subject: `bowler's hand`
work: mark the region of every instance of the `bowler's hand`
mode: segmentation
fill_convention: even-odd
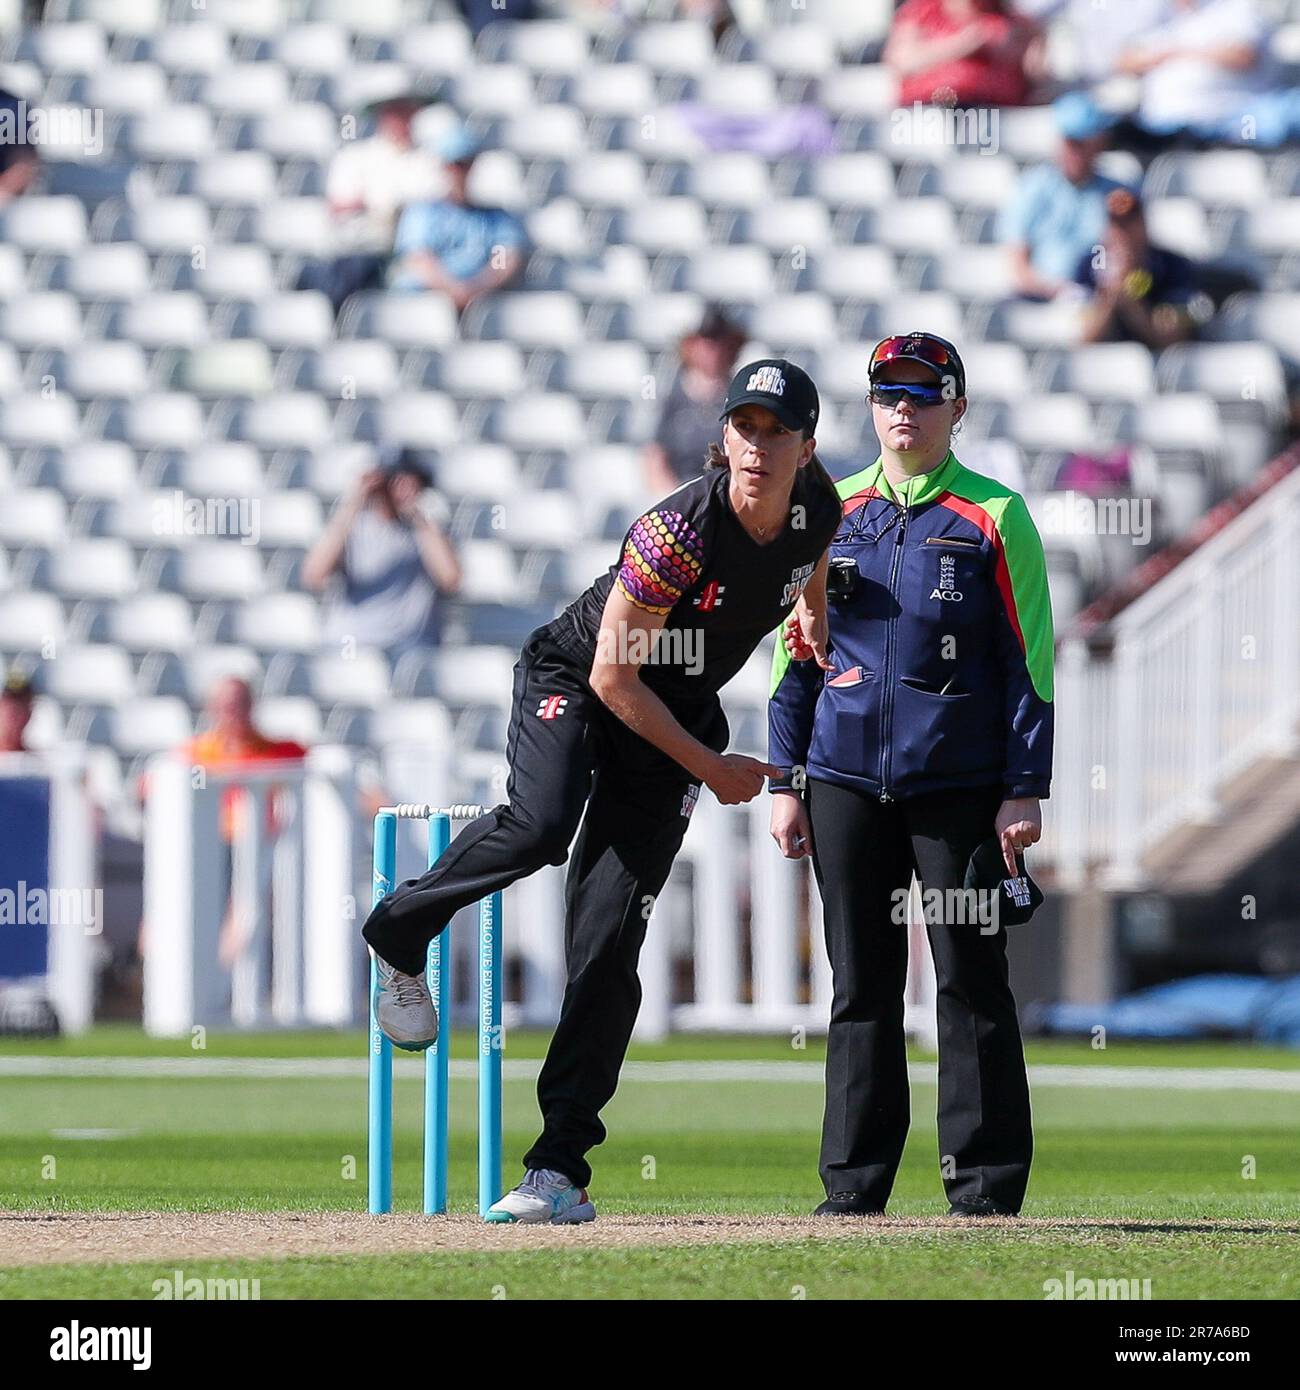
[[[719,754],[702,779],[722,805],[733,805],[752,800],[762,789],[766,778],[783,776],[782,769],[742,754]]]
[[[999,839],[1009,876],[1014,877],[1019,873],[1015,860],[1015,854],[1040,840],[1042,831],[1041,810],[1038,798],[1017,798],[1007,800],[1002,803],[995,818],[995,832]]]

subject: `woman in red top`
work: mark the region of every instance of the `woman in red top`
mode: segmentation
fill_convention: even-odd
[[[900,80],[899,104],[932,103],[948,106],[1017,105],[1026,103],[1031,85],[1030,70],[1040,44],[1040,31],[1033,21],[1009,10],[1006,0],[906,0],[896,14],[883,59]]]

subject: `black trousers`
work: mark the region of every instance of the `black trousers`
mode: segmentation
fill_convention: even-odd
[[[909,1128],[910,1110],[904,1027],[904,1001],[908,956],[906,916],[896,908],[915,871],[923,889],[961,889],[970,853],[992,833],[1002,793],[999,787],[942,791],[884,803],[868,794],[810,778],[808,793],[815,873],[823,901],[826,942],[833,969],[834,995],[829,1031],[820,1173],[827,1192],[861,1192],[883,1207],[890,1194]],[[1032,1127],[1026,1071],[1015,1003],[1008,981],[1005,927],[994,932],[927,913],[927,931],[936,970],[939,1061],[938,1130],[944,1187],[950,1200],[982,1194],[1017,1212],[1023,1201],[1032,1155]]]
[[[591,1182],[586,1152],[606,1138],[598,1113],[613,1095],[642,997],[636,968],[648,918],[682,842],[700,785],[691,774],[629,729],[591,692],[586,672],[540,628],[530,636],[516,667],[507,748],[507,800],[463,829],[430,871],[401,885],[372,911],[361,934],[381,957],[407,974],[423,971],[429,942],[445,928],[457,910],[541,868],[564,862],[581,819],[583,827],[570,857],[566,885],[565,936],[567,979],[561,1012],[537,1085],[544,1130],[523,1160],[528,1168],[556,1168],[581,1187]],[[725,748],[729,729],[716,695],[672,711],[688,731],[719,753]]]

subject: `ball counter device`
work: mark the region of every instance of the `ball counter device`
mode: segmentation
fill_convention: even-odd
[[[502,896],[499,891],[479,900],[476,973],[478,984],[477,1070],[478,1076],[478,1206],[481,1217],[502,1196]],[[438,1038],[425,1052],[423,1180],[423,1211],[429,1215],[447,1211],[449,1130],[448,1119],[452,956],[449,926],[428,945],[427,979],[439,1020]],[[375,1215],[392,1209],[393,1124],[392,1043],[380,1030],[376,1017],[377,971],[372,957],[370,973],[369,1070],[368,1211]],[[373,848],[373,901],[377,905],[395,886],[398,820],[428,820],[427,862],[431,868],[450,844],[452,820],[472,820],[484,812],[480,806],[457,805],[443,808],[414,804],[382,808],[375,817]]]

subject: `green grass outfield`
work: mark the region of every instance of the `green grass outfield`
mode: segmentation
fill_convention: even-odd
[[[1030,1043],[1037,1149],[1023,1225],[992,1228],[945,1222],[893,1226],[859,1238],[600,1246],[585,1237],[582,1249],[490,1249],[451,1252],[184,1261],[185,1277],[261,1278],[261,1297],[768,1297],[1041,1298],[1048,1278],[1151,1278],[1155,1298],[1296,1298],[1300,1293],[1300,1053],[1229,1045],[1113,1045],[1099,1053],[1083,1042]],[[204,1049],[146,1039],[135,1030],[104,1028],[82,1039],[44,1043],[0,1041],[0,1208],[13,1212],[362,1212],[365,1205],[365,1082],[362,1037],[342,1034],[209,1035]],[[796,1051],[788,1039],[694,1038],[633,1047],[632,1061],[678,1063],[673,1068],[632,1067],[605,1116],[612,1136],[594,1155],[593,1196],[603,1214],[660,1216],[688,1225],[692,1218],[803,1215],[816,1203],[821,1040]],[[10,1266],[0,1270],[0,1297],[149,1297],[153,1278],[170,1277],[177,1260]],[[929,1218],[945,1214],[934,1126],[935,1088],[922,1069],[912,1083],[914,1125],[890,1210],[893,1217]],[[528,1063],[542,1054],[544,1038],[520,1032],[508,1037],[505,1106],[507,1177],[535,1131],[536,1109]],[[411,1062],[398,1070],[395,1190],[399,1209],[415,1210],[420,1182],[420,1068]],[[474,1083],[463,1075],[453,1083],[452,1203],[468,1211],[474,1180]],[[268,1074],[258,1059],[356,1060],[318,1074]],[[1066,1067],[1102,1068],[1107,1085],[1051,1084]],[[1226,1067],[1262,1071],[1271,1089],[1213,1075]],[[734,1068],[747,1061],[799,1063],[797,1074],[780,1067]],[[218,1063],[204,1075],[185,1075],[188,1061]],[[711,1073],[690,1065],[712,1061],[734,1064]],[[56,1062],[42,1073],[26,1072],[39,1058]],[[1129,1085],[1115,1068],[1143,1068]],[[452,1053],[470,1056],[468,1037]]]

